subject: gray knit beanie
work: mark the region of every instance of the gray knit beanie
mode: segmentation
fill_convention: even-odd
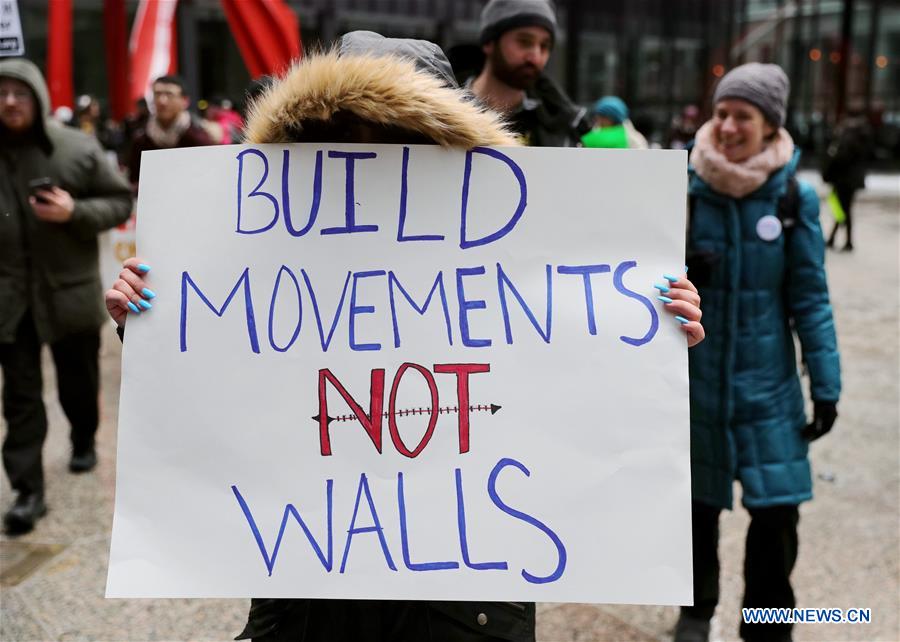
[[[724,98],[739,98],[751,103],[760,109],[767,121],[778,127],[784,126],[787,103],[790,91],[790,81],[781,67],[774,64],[763,64],[754,62],[742,65],[732,70],[723,77],[716,88],[713,99],[714,105]]]
[[[480,25],[480,43],[484,44],[496,40],[504,33],[512,29],[527,26],[536,26],[545,28],[550,32],[551,38],[555,41],[557,25],[554,6],[551,0],[490,0],[482,10]]]

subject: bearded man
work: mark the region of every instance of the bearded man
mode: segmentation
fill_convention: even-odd
[[[504,115],[511,128],[526,145],[544,147],[565,147],[577,145],[582,136],[592,129],[586,109],[573,104],[567,96],[544,73],[555,41],[557,26],[554,5],[548,0],[491,0],[482,10],[480,40],[486,59],[481,73],[467,82],[466,86],[483,104]]]

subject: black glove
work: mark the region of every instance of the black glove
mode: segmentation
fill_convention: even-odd
[[[824,402],[816,401],[814,404],[814,416],[813,421],[802,430],[802,437],[807,441],[812,442],[828,433],[831,429],[837,417],[836,402]]]

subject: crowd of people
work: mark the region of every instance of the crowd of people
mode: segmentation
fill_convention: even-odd
[[[144,259],[128,259],[116,284],[103,295],[98,272],[97,234],[128,219],[138,184],[142,151],[233,142],[321,142],[434,143],[453,148],[494,145],[647,149],[648,143],[631,122],[627,105],[617,96],[603,96],[589,110],[575,104],[544,71],[558,35],[554,8],[547,0],[490,0],[481,15],[480,41],[486,60],[480,72],[459,84],[441,48],[427,41],[386,38],[368,31],[346,34],[332,52],[309,55],[281,79],[264,79],[253,86],[255,109],[246,125],[225,99],[201,103],[203,118],[193,115],[183,81],[163,75],[152,83],[152,102],[118,128],[102,122],[96,99],[79,100],[68,128],[51,118],[46,85],[37,67],[24,59],[0,60],[0,238],[0,360],[3,370],[4,468],[17,497],[3,518],[8,533],[27,533],[46,512],[41,455],[47,424],[41,393],[40,346],[49,344],[56,366],[60,402],[71,425],[72,473],[89,472],[96,464],[99,334],[107,312],[123,337],[128,316],[150,312],[155,294],[148,286]],[[684,108],[666,137],[670,147],[689,149],[687,271],[658,285],[660,302],[684,331],[690,351],[691,447],[693,504],[694,604],[683,608],[674,636],[677,641],[707,640],[719,593],[718,522],[721,511],[733,508],[732,483],[738,479],[751,522],[747,532],[744,607],[794,607],[790,576],[797,555],[798,506],[813,497],[808,444],[827,433],[835,423],[840,392],[840,365],[824,267],[825,242],[819,223],[819,201],[813,188],[796,177],[799,153],[784,124],[791,83],[779,66],[751,63],[733,69],[719,81],[706,123],[695,105]],[[535,605],[509,603],[254,599],[242,640],[534,640]],[[851,119],[842,124],[824,170],[843,208],[849,250],[853,194],[863,186],[864,127]],[[744,640],[791,640],[790,624],[741,624]],[[808,420],[795,355],[795,335],[802,351],[815,413]],[[116,153],[112,163],[101,147]]]

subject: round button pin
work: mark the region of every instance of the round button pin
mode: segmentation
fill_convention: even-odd
[[[756,226],[756,231],[760,239],[767,241],[774,241],[782,234],[782,225],[780,220],[774,215],[766,215],[759,219]]]

